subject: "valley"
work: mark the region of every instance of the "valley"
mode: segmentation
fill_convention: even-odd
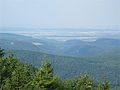
[[[81,72],[82,74],[87,73],[92,76],[95,76],[96,80],[100,80],[103,78],[109,79],[111,82],[115,82],[115,81],[120,79],[120,54],[120,41],[119,39],[115,39],[105,38],[99,39],[93,42],[87,42],[76,39],[63,42],[58,41],[49,39],[38,39],[26,36],[11,34],[1,33],[0,36],[0,47],[4,49],[6,49],[5,50],[7,54],[12,52],[15,56],[17,58],[23,62],[26,63],[32,64],[32,65],[37,67],[39,66],[41,61],[43,60],[44,56],[47,56],[52,64],[55,70],[55,73],[59,76],[64,79],[70,78],[79,75]]]

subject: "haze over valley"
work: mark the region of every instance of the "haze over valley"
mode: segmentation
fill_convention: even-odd
[[[56,28],[0,28],[0,33],[12,33],[21,35],[28,36],[35,38],[41,39],[44,38],[49,39],[53,39],[59,41],[64,41],[74,39],[79,39],[85,41],[94,41],[100,38],[107,38],[116,39],[120,39],[120,30],[118,29],[112,29],[114,30],[110,29],[73,29],[67,28],[63,29],[65,28],[58,29],[60,28],[54,29]]]
[[[0,90],[120,90],[120,0],[0,0]]]
[[[91,40],[86,39],[88,40],[81,39],[80,34],[84,32],[85,34],[85,36],[94,35],[109,36],[110,34],[105,34],[108,33],[107,31],[104,33],[102,32],[98,34],[85,31],[79,33],[79,37],[75,38],[74,35],[78,34],[78,33],[73,34],[73,37],[69,38],[68,40],[64,40],[64,41],[59,39],[59,40],[55,38],[48,38],[52,36],[47,36],[44,31],[44,33],[42,37],[38,37],[34,36],[34,33],[31,34],[29,31],[26,35],[16,32],[18,33],[0,33],[0,44],[1,48],[5,49],[6,53],[12,52],[13,54],[14,52],[15,57],[20,59],[23,62],[31,64],[35,66],[39,66],[40,64],[40,62],[44,56],[46,54],[52,63],[55,70],[55,73],[62,78],[64,78],[64,79],[79,75],[81,73],[86,73],[86,72],[90,75],[94,75],[96,79],[102,79],[99,77],[104,77],[104,75],[107,76],[107,77],[112,83],[115,82],[116,78],[119,79],[120,69],[120,59],[119,61],[120,55],[120,41],[119,37],[115,38],[105,37],[99,38],[98,36],[93,42],[93,38],[91,36]],[[109,31],[109,32],[112,35],[116,37],[119,32],[119,31],[114,32],[114,33]],[[64,35],[70,35],[69,32],[65,32]],[[56,38],[58,34],[58,36],[62,33],[58,33],[56,36]],[[39,32],[37,35],[39,36]]]

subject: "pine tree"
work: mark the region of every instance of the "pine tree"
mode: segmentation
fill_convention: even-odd
[[[85,74],[84,76],[80,76],[77,81],[76,86],[76,90],[94,90],[94,85],[93,80],[88,77],[89,76]]]
[[[114,90],[120,90],[119,86],[119,82],[117,80],[115,84]]]
[[[31,77],[32,73],[30,68],[29,70],[29,66],[19,63],[16,63],[16,67],[12,72],[12,73],[11,77],[7,80],[5,80],[5,83],[4,88],[7,90],[7,89],[14,90],[30,90],[28,86],[28,85],[31,80]]]
[[[103,84],[103,90],[110,90],[110,83],[107,81],[106,80]]]
[[[59,90],[58,84],[59,86],[58,82],[59,84],[59,79],[54,76],[53,68],[52,68],[50,63],[48,61],[44,61],[41,67],[42,68],[39,68],[35,75],[35,76],[32,83],[34,89],[39,90],[56,90],[54,89]]]
[[[0,47],[0,58],[3,58],[5,54],[4,49],[1,49]]]
[[[5,59],[3,58],[5,53],[4,54],[4,50],[0,48],[0,89],[2,90],[3,86],[4,75],[8,74],[6,72],[6,67],[7,63]]]

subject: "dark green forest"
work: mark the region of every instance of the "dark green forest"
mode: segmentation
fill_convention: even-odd
[[[118,53],[112,54],[103,54],[99,56],[81,57],[71,57],[61,56],[49,54],[37,52],[25,50],[12,50],[11,52],[13,53],[15,58],[17,58],[22,62],[31,64],[31,65],[39,67],[44,58],[45,54],[46,55],[51,63],[54,70],[54,73],[58,76],[63,79],[66,79],[71,78],[75,76],[79,76],[81,74],[85,74],[87,73],[90,77],[94,76],[94,79],[100,81],[98,80],[105,79],[109,80],[112,85],[114,85],[114,84],[117,80],[120,85],[120,60],[119,62],[120,55]],[[6,51],[6,55],[8,52],[10,51]]]
[[[0,49],[0,90],[111,90],[111,82],[110,84],[109,80],[100,80],[98,81],[94,80],[94,77],[92,77],[87,74],[80,74],[80,75],[73,78],[65,79],[61,79],[56,75],[55,74],[52,66],[50,61],[49,61],[47,57],[44,57],[44,58],[41,65],[39,67],[31,66],[33,65],[23,63],[19,60],[15,58],[13,54],[9,54],[7,57],[3,57],[5,56],[5,53],[3,49]],[[119,90],[119,86],[117,82],[117,80],[113,87],[113,90]]]
[[[47,55],[48,59],[49,57],[49,62],[51,63],[54,70],[54,74],[63,79],[73,78],[74,76],[78,76],[81,74],[86,74],[92,77],[94,76],[94,79],[98,81],[104,79],[109,80],[113,87],[115,82],[117,81],[120,85],[120,41],[119,39],[107,38],[100,38],[93,42],[87,42],[80,40],[76,40],[78,39],[63,41],[65,42],[58,41],[51,39],[41,38],[43,39],[34,38],[27,36],[20,35],[16,34],[4,33],[0,33],[0,47],[2,47],[5,51],[5,57],[8,57],[9,55],[9,50],[11,50],[10,53],[12,52],[14,54],[14,58],[17,58],[20,62],[30,64],[38,68],[41,64],[41,63],[44,59],[44,55]],[[42,45],[35,45],[35,43],[39,43]]]

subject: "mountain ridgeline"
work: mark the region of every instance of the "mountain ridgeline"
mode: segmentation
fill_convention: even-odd
[[[41,61],[43,60],[44,56],[47,56],[52,64],[53,65],[54,73],[59,76],[63,79],[66,79],[71,78],[75,76],[79,76],[81,72],[83,74],[87,73],[91,76],[94,76],[95,80],[107,79],[110,80],[110,81],[112,85],[117,81],[120,85],[120,40],[118,39],[102,38],[95,40],[97,41],[90,42],[73,39],[73,40],[64,41],[59,41],[48,39],[39,39],[26,36],[19,35],[13,34],[4,33],[0,33],[0,47],[4,49],[7,54],[10,52],[11,52],[14,54],[14,58],[15,57],[22,61],[22,62],[31,64],[38,67],[39,66]]]
[[[12,34],[0,33],[0,43],[1,47],[3,47],[5,49],[11,50],[9,49],[16,50],[27,50],[31,51],[42,52],[50,54],[57,55],[75,57],[97,55],[109,53],[119,52],[120,50],[120,40],[118,39],[109,39],[105,38],[97,39],[96,41],[92,42],[88,42],[74,39],[72,40],[64,41],[64,42],[48,39],[39,39],[25,36]]]

